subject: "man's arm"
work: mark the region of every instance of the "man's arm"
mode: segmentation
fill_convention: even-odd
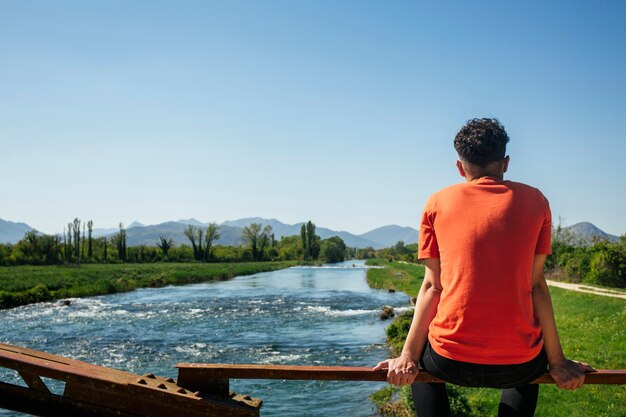
[[[584,371],[594,371],[589,365],[580,363],[566,359],[559,339],[549,290],[543,274],[543,269],[547,255],[543,254],[536,254],[534,260],[533,266],[532,287],[532,297],[535,316],[538,318],[542,328],[542,332],[544,340],[544,348],[546,352],[549,364],[549,370],[551,375],[559,388],[570,389],[576,389],[583,385],[585,377]]]
[[[388,369],[388,382],[399,385],[412,383],[418,373],[418,363],[427,340],[429,326],[436,314],[441,292],[440,275],[440,260],[436,258],[425,259],[425,276],[420,290],[417,299],[412,323],[400,356],[394,359],[389,359],[377,364],[374,370]]]

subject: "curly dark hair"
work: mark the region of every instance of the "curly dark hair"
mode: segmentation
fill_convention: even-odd
[[[461,129],[457,134],[454,140],[454,146],[461,160],[477,166],[486,167],[489,163],[502,160],[505,156],[506,152],[506,145],[510,140],[503,126],[497,119],[482,118],[480,119],[471,119]]]

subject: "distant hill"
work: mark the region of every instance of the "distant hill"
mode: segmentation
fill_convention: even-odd
[[[410,227],[403,227],[395,225],[389,225],[374,229],[368,232],[359,235],[359,237],[376,242],[384,247],[389,247],[395,245],[398,241],[402,241],[406,244],[418,243],[418,230]]]
[[[337,236],[341,238],[347,246],[361,248],[368,247],[372,247],[376,249],[386,247],[383,244],[366,239],[363,238],[345,231],[334,231],[326,228],[318,227],[315,232],[323,239],[325,239],[333,236]]]
[[[94,228],[92,232],[92,236],[95,237],[99,237],[111,235],[118,232],[119,228],[117,227],[113,227],[115,228]]]
[[[272,227],[272,230],[277,240],[284,236],[288,236],[299,235],[301,226],[303,222],[291,225],[283,223],[273,218],[271,219],[266,219],[258,217],[253,217],[251,218],[246,218],[223,222],[220,226],[226,226],[235,227],[242,229],[253,223],[261,224],[263,228],[268,225]]]
[[[177,223],[181,223],[187,225],[191,225],[198,226],[202,227],[207,226],[207,223],[203,223],[193,218],[189,218],[191,219],[182,219],[177,221]]]
[[[174,221],[148,226],[127,228],[128,246],[149,245],[155,245],[161,235],[172,238],[177,245],[190,243],[184,234],[184,230],[187,225],[204,227],[208,224],[193,219]],[[289,225],[274,219],[266,219],[258,217],[253,217],[222,222],[220,226],[220,238],[214,243],[222,245],[239,245],[243,243],[241,236],[243,228],[253,223],[259,223],[264,227],[268,225],[272,227],[273,232],[277,240],[284,236],[299,236],[301,227],[304,222]],[[354,247],[364,247],[371,246],[378,249],[389,245],[355,235],[345,231],[336,231],[318,226],[315,231],[323,240],[336,235],[343,239],[346,245]],[[112,233],[116,233],[118,229],[114,229]],[[397,243],[396,239],[393,244]]]
[[[259,223],[264,227],[267,225],[271,226],[277,240],[284,236],[300,235],[301,226],[306,222],[302,222],[291,225],[283,223],[275,219],[267,219],[256,217],[223,222],[222,225],[235,226],[241,228],[248,226],[253,223]],[[325,239],[334,236],[340,237],[344,242],[348,246],[361,248],[371,246],[375,248],[380,248],[385,246],[380,243],[350,233],[345,231],[336,231],[321,227],[316,227],[316,234]]]
[[[141,227],[134,227],[126,230],[128,246],[150,245],[155,246],[161,236],[172,238],[177,245],[184,244],[190,245],[188,238],[184,234],[184,230],[188,225],[188,223],[174,222],[167,222],[159,224]],[[241,236],[241,229],[227,226],[220,227],[220,238],[214,244],[227,245],[238,245],[242,243]]]
[[[34,229],[28,225],[24,223],[19,223],[0,219],[0,243],[16,243],[24,237],[25,233]]]
[[[593,243],[594,240],[601,239],[605,239],[612,242],[616,242],[619,241],[619,237],[614,235],[609,234],[603,231],[591,223],[587,222],[581,222],[570,226],[564,227],[563,230],[572,235],[575,240],[579,240],[583,243],[588,244]]]
[[[282,225],[284,224],[275,219],[268,219],[257,217],[252,217],[248,218],[244,218],[235,220],[230,220],[224,221],[221,225],[237,227],[242,228],[247,226],[253,223],[259,223],[263,225],[268,225],[266,224],[274,225],[278,225],[278,224]]]

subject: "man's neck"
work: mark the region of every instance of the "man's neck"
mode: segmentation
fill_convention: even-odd
[[[482,178],[486,178],[486,177],[495,179],[499,181],[503,181],[503,173],[499,175],[495,174],[487,174],[473,175],[469,175],[469,174],[465,176],[466,182],[471,182],[476,181]]]

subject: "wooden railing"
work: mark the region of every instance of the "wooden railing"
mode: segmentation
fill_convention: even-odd
[[[27,386],[16,384],[12,381],[0,381],[0,407],[41,416],[84,415],[107,417],[168,416],[172,415],[230,417],[258,417],[262,401],[246,395],[237,395],[229,390],[230,379],[332,380],[343,381],[386,381],[386,371],[374,371],[368,367],[342,367],[263,365],[177,364],[179,375],[178,380],[156,376],[152,374],[140,375],[87,363],[34,350],[0,343],[0,368],[15,370]],[[626,384],[626,370],[600,370],[586,375],[586,384]],[[421,371],[416,380],[424,382],[440,382],[435,377]],[[544,375],[534,383],[555,383],[549,375]],[[46,379],[55,380],[54,385],[62,384],[62,389],[55,391]]]
[[[178,371],[178,384],[196,390],[212,392],[221,395],[229,395],[229,379],[270,379],[293,380],[325,380],[348,381],[386,381],[387,371],[375,371],[369,367],[345,367],[311,366],[261,365],[246,364],[230,365],[218,364],[182,363],[177,365]],[[626,370],[599,370],[586,374],[585,384],[626,384]],[[416,378],[416,382],[444,382],[421,370]],[[551,384],[555,383],[550,375],[547,373],[533,382],[540,384]]]

